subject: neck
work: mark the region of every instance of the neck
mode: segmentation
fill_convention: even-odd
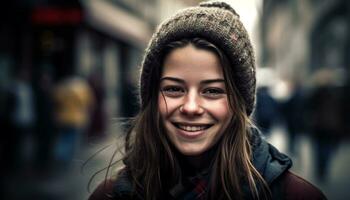
[[[208,168],[214,156],[212,151],[208,151],[201,154],[202,155],[190,156],[186,156],[184,157],[186,162],[192,167],[197,170],[199,170],[203,169]]]
[[[202,171],[208,169],[211,165],[216,155],[217,149],[216,145],[209,150],[199,155],[192,156],[188,156],[180,154],[179,156],[180,160],[180,162],[184,170],[191,174],[194,174]]]

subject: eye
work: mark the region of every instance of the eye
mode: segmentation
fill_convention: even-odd
[[[179,86],[166,86],[162,88],[161,87],[161,91],[165,96],[172,97],[178,97],[182,96],[185,92],[185,89]]]
[[[207,97],[212,98],[218,98],[222,97],[225,93],[225,90],[220,88],[205,88],[207,89],[203,90],[202,94]]]

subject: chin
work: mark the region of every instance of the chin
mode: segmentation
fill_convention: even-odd
[[[176,149],[182,154],[186,156],[198,156],[202,154],[208,150],[207,148],[202,148],[194,149],[193,147],[187,148],[176,146]]]

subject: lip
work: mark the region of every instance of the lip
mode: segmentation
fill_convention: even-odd
[[[207,123],[192,123],[172,122],[172,124],[175,128],[176,129],[176,133],[182,137],[188,139],[194,139],[198,138],[204,134],[209,128],[213,126],[213,124]],[[179,127],[180,126],[206,126],[206,128],[196,131],[187,131]]]

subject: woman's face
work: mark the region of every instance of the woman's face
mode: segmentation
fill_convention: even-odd
[[[167,136],[174,146],[183,154],[189,156],[194,156],[199,155],[208,150],[220,139],[232,116],[229,106],[222,68],[218,56],[213,52],[206,50],[197,48],[192,45],[188,45],[171,51],[164,60],[163,71],[161,76],[159,97],[159,109],[162,121],[166,130]]]

